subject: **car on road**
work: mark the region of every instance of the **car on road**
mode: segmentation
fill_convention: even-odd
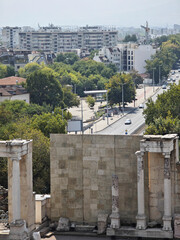
[[[132,119],[126,119],[125,121],[125,125],[130,125],[132,123],[131,120]]]
[[[144,104],[140,104],[139,107],[140,108],[144,108]]]
[[[166,85],[162,85],[162,89],[166,89]]]

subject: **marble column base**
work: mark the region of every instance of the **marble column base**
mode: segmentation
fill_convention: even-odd
[[[27,228],[26,227],[26,221],[21,219],[17,219],[19,220],[16,220],[10,223],[10,229],[9,240],[30,240],[30,239]]]
[[[145,215],[137,215],[136,218],[137,222],[136,229],[143,230],[147,228],[146,217]]]
[[[111,228],[117,229],[120,228],[120,214],[118,213],[113,213],[110,215],[111,223]]]
[[[162,221],[163,219],[163,230],[166,231],[172,230],[171,221],[172,221],[172,217],[170,216],[163,216]]]

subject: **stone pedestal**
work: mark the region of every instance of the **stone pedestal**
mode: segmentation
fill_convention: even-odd
[[[58,231],[69,231],[70,229],[70,222],[68,218],[66,218],[60,217],[57,228],[55,229]]]
[[[98,214],[98,232],[96,233],[100,234],[104,234],[106,232],[107,224],[108,214]]]
[[[25,220],[19,219],[20,220],[16,220],[12,222],[11,221],[10,228],[9,240],[30,240],[30,239],[27,228],[26,229],[26,224]]]
[[[120,228],[120,222],[119,205],[119,190],[118,181],[118,177],[117,175],[113,175],[112,178],[112,214],[110,215],[111,223],[111,228],[118,229],[116,228]]]

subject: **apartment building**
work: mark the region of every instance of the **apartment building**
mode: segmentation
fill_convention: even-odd
[[[116,47],[110,48],[105,47],[100,50],[98,54],[94,58],[95,61],[99,62],[103,62],[106,64],[112,63],[116,65],[118,71],[126,71],[128,72],[134,70],[138,71],[139,73],[143,73],[147,70],[145,69],[146,61],[146,60],[150,59],[152,54],[153,56],[156,52],[156,48],[155,50],[151,45],[138,45],[134,43],[121,43],[123,44],[118,44]]]
[[[99,53],[94,56],[93,60],[94,60],[98,62],[104,62],[106,64],[112,63],[115,64],[118,70],[118,71],[122,71],[123,69],[123,52],[120,48],[116,46],[117,47],[113,47],[107,48],[109,47],[104,47],[101,49],[100,49]]]
[[[2,30],[2,39],[3,45],[5,48],[12,49],[18,49],[19,47],[19,33],[21,30],[21,28],[19,27],[4,27]]]
[[[12,35],[11,37],[7,34],[3,40],[8,48],[9,47],[13,48],[16,46],[8,43],[15,42],[19,49],[25,50],[32,51],[40,50],[46,52],[56,52],[54,53],[63,52],[69,52],[75,49],[80,49],[85,48],[88,50],[95,49],[99,49],[105,46],[108,47],[112,47],[117,44],[117,40],[118,32],[113,29],[104,29],[101,27],[88,27],[88,26],[76,29],[77,30],[63,30],[58,27],[51,26],[49,27],[42,27],[37,31],[33,30],[23,31],[23,29],[18,28],[17,35]],[[9,33],[12,30],[8,30]],[[17,38],[14,40],[14,36]]]

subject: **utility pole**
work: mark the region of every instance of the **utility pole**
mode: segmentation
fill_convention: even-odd
[[[155,68],[152,68],[153,72],[153,93],[154,91],[154,72]]]
[[[124,84],[122,82],[122,112],[124,116],[124,90],[123,86]]]
[[[84,134],[83,125],[83,108],[82,97],[81,99],[81,112],[82,126],[82,134]]]
[[[122,84],[122,112],[124,116],[124,85],[128,84],[126,83],[120,83],[121,86]]]
[[[146,93],[145,82],[144,85],[144,100],[146,100]]]
[[[109,125],[109,119],[108,116],[109,118],[108,113],[108,90],[106,93],[107,106],[107,125]]]
[[[159,65],[159,87],[161,84],[161,75],[160,77],[161,73],[160,71],[161,69],[161,65]]]

